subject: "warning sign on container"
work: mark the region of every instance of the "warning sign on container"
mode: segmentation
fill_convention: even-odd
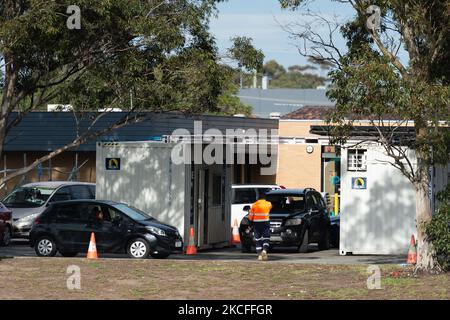
[[[106,163],[106,170],[120,170],[121,164],[121,159],[119,158],[106,158],[105,165]]]
[[[353,177],[352,180],[352,189],[367,189],[367,178],[359,177]]]

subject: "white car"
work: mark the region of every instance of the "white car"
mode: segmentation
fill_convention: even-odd
[[[242,184],[240,185],[232,185],[232,197],[231,220],[231,227],[233,227],[236,219],[238,227],[242,219],[246,214],[247,216],[248,211],[244,211],[244,207],[250,206],[259,199],[261,195],[269,191],[274,190],[281,189],[281,187],[277,185]]]

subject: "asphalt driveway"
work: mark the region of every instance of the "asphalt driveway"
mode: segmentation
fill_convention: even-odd
[[[316,245],[309,245],[309,253],[299,253],[294,250],[287,248],[276,248],[270,253],[269,258],[270,262],[294,263],[315,264],[404,264],[406,260],[406,255],[378,255],[364,256],[360,255],[346,256],[340,256],[338,249],[332,249],[323,251],[319,251]],[[252,261],[256,260],[256,253],[241,253],[240,248],[224,248],[222,249],[215,249],[200,251],[194,256],[190,256],[179,254],[173,254],[167,259],[180,260],[191,260],[234,261]],[[37,257],[33,248],[29,247],[27,240],[14,240],[10,246],[6,247],[0,247],[0,257]],[[100,254],[100,258],[115,259],[128,259],[127,255],[123,254]],[[82,258],[86,256],[80,253],[77,257]]]

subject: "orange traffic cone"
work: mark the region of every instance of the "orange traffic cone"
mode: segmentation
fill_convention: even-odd
[[[240,244],[240,239],[239,230],[238,226],[237,219],[234,219],[234,221],[232,231],[232,244],[235,245]]]
[[[197,249],[195,245],[195,240],[194,227],[191,227],[190,229],[188,246],[187,246],[186,250],[186,254],[189,255],[196,255],[197,253]]]
[[[93,232],[92,231],[91,235],[88,252],[87,255],[87,259],[97,259],[98,257],[96,246],[95,236]]]
[[[411,236],[410,246],[407,256],[407,264],[416,264],[417,262],[417,256],[416,245],[414,235]]]

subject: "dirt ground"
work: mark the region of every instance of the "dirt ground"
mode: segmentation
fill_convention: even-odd
[[[201,261],[102,259],[96,260],[61,258],[11,258],[0,260],[0,300],[7,299],[208,299],[255,299],[256,294],[266,293],[265,299],[450,299],[450,274],[414,277],[410,268],[394,265],[381,265],[381,290],[371,290],[367,289],[367,280],[370,275],[365,265],[330,265],[296,264],[269,262]],[[68,278],[67,269],[71,264],[80,267],[81,281],[81,289],[70,290],[66,287]]]

